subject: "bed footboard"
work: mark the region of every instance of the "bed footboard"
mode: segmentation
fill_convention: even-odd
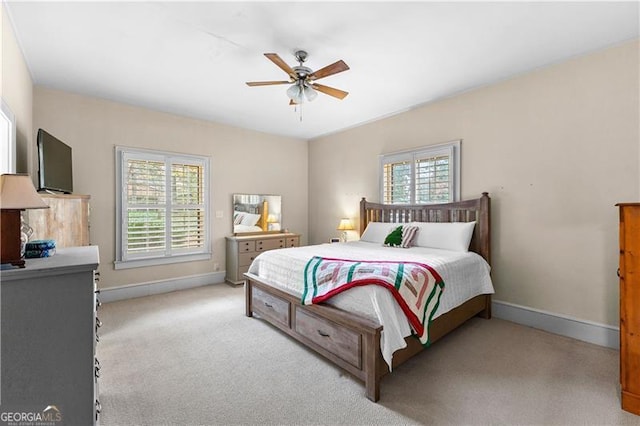
[[[381,354],[380,341],[382,326],[358,315],[343,311],[330,305],[302,305],[298,298],[268,285],[252,274],[245,274],[246,316],[251,317],[255,314],[364,382],[367,398],[375,402],[380,399],[380,382],[383,376],[389,373],[389,369]],[[435,342],[474,316],[478,315],[490,318],[491,295],[479,295],[431,322],[431,340]],[[416,354],[422,351],[423,347],[417,338],[407,337],[407,347],[394,353],[393,365],[394,369]]]

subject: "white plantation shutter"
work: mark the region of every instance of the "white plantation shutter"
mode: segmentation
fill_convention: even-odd
[[[423,204],[452,202],[458,200],[459,194],[459,163],[460,141],[455,141],[450,143],[437,145],[416,150],[384,155],[380,157],[381,171],[381,199],[383,204]]]
[[[383,195],[384,203],[389,204],[406,204],[411,202],[412,180],[412,169],[411,158],[399,159],[383,164]]]
[[[415,204],[438,203],[444,203],[453,201],[453,180],[450,166],[451,162],[451,155],[447,154],[441,154],[437,155],[415,159],[415,177],[416,193]]]
[[[208,158],[127,148],[116,147],[116,160],[119,167],[117,186],[119,192],[118,207],[119,216],[117,238],[119,252],[116,261],[116,269],[182,261],[210,259],[208,191]]]
[[[125,166],[126,170],[125,180],[126,184],[126,191],[123,203],[126,207],[125,213],[126,217],[125,239],[126,243],[125,257],[132,256],[136,254],[163,253],[166,246],[166,169],[164,161],[127,158]]]
[[[203,247],[206,239],[205,228],[204,183],[204,169],[202,165],[172,163],[171,168],[171,201],[171,245],[173,249],[190,249]]]

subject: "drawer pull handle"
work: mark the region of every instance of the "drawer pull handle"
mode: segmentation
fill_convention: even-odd
[[[617,271],[617,276],[620,277],[620,268],[618,268]]]
[[[330,335],[320,330],[317,330],[318,334],[323,337],[330,337]]]
[[[100,320],[96,317],[96,328],[98,328],[102,327],[102,321]]]
[[[264,302],[264,303],[266,307],[271,308],[273,309],[273,305],[270,304],[266,302]]]

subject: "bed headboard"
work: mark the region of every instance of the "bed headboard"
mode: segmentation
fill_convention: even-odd
[[[419,222],[467,222],[476,221],[474,232],[470,245],[470,250],[479,254],[490,264],[490,197],[485,191],[480,198],[444,204],[426,204],[414,205],[410,204],[396,205],[382,204],[369,202],[363,197],[360,203],[360,232],[361,236],[369,222],[394,222],[398,223]]]

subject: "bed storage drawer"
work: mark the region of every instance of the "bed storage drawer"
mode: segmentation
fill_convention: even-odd
[[[277,239],[272,239],[256,240],[256,251],[264,251],[281,248],[285,248],[285,238],[275,238]]]
[[[261,315],[288,327],[290,326],[289,316],[290,304],[289,302],[278,297],[267,293],[258,288],[254,288],[252,291],[252,304],[254,311]]]
[[[295,328],[296,332],[305,337],[359,369],[362,368],[361,363],[361,347],[362,343],[361,334],[338,326],[330,321],[306,312],[297,306],[295,318]]]

